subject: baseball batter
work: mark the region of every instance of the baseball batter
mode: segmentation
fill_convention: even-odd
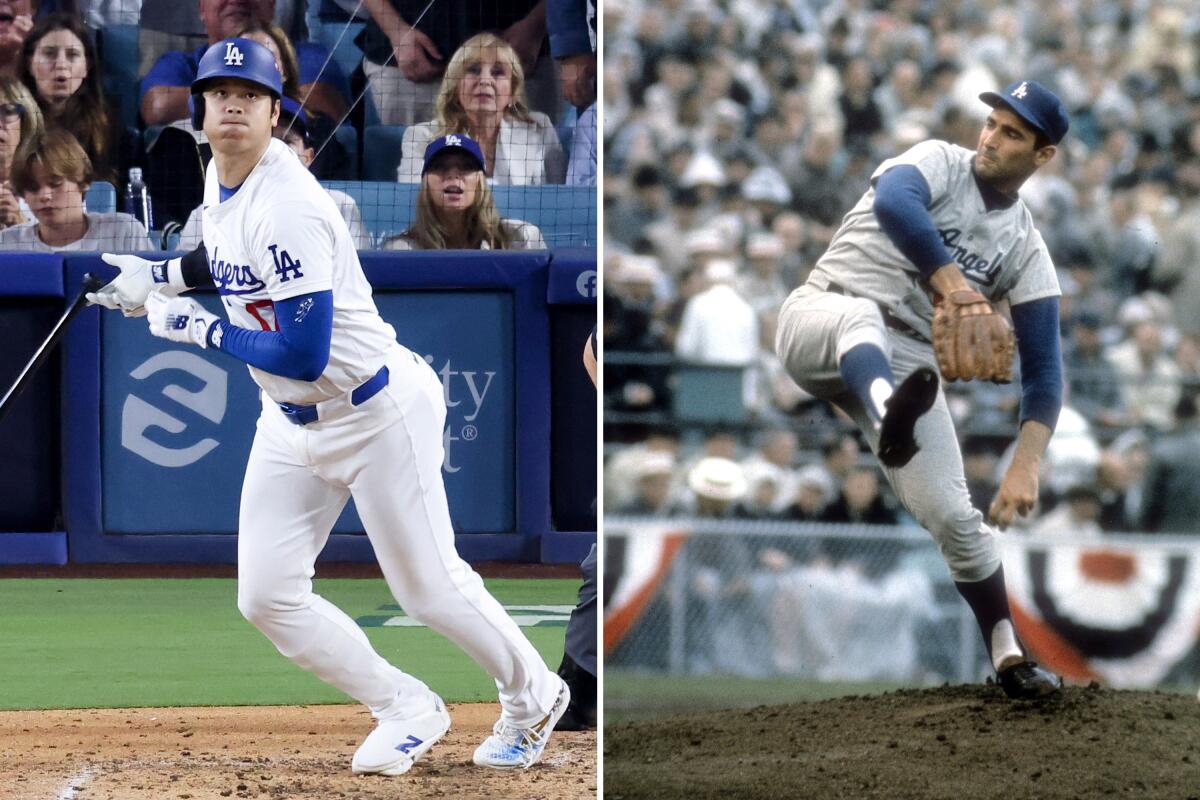
[[[204,54],[192,90],[194,125],[206,133],[214,151],[206,177],[202,248],[183,258],[156,265],[131,256],[105,256],[122,274],[89,300],[133,315],[147,312],[151,334],[173,341],[221,351],[245,362],[261,390],[262,408],[244,480],[239,516],[238,603],[241,613],[267,636],[284,656],[368,706],[379,723],[352,757],[353,772],[401,775],[447,731],[451,721],[443,703],[424,683],[383,660],[350,617],[312,591],[314,563],[348,498],[353,497],[390,589],[406,613],[456,642],[495,679],[503,711],[493,733],[474,753],[475,764],[498,768],[528,767],[538,760],[570,694],[469,566],[457,555],[441,474],[446,409],[438,377],[425,361],[397,343],[394,330],[378,314],[344,219],[333,201],[285,144],[271,137],[279,112],[281,77],[271,52],[254,41],[235,38],[216,43]],[[224,321],[178,292],[201,285],[215,285],[228,316]]]
[[[899,500],[935,538],[958,589],[975,614],[1000,685],[1011,698],[1033,698],[1058,691],[1061,679],[1028,660],[1012,625],[1001,562],[992,531],[970,501],[952,419],[937,378],[1011,380],[1014,336],[1020,358],[1022,392],[1016,452],[989,510],[988,519],[1003,530],[1018,514],[1028,514],[1037,499],[1039,463],[1057,421],[1063,391],[1056,273],[1045,246],[1017,189],[1053,156],[1070,123],[1062,102],[1034,81],[1016,81],[999,94],[988,92],[979,96],[991,109],[974,152],[942,141],[926,141],[878,166],[868,190],[847,216],[807,281],[787,298],[780,312],[776,349],[793,379],[803,388],[840,406],[855,420],[879,458]],[[995,310],[1001,300],[1010,304],[1012,325]]]

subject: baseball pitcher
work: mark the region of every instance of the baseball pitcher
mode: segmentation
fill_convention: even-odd
[[[1016,451],[987,517],[1002,530],[1019,514],[1028,514],[1038,497],[1038,465],[1057,422],[1063,391],[1059,327],[1059,289],[1053,264],[1018,190],[1032,174],[1052,159],[1069,123],[1064,105],[1054,94],[1033,81],[1015,81],[1000,94],[988,92],[979,96],[991,108],[974,151],[939,141],[926,141],[877,167],[868,190],[847,216],[805,284],[792,292],[781,308],[775,349],[798,385],[844,409],[862,430],[905,508],[934,536],[959,591],[975,615],[999,682],[1010,698],[1034,698],[1059,691],[1062,680],[1028,660],[1013,628],[1000,558],[991,528],[970,502],[953,423],[938,379],[1010,382],[1015,351],[1020,355],[1022,397]],[[1002,300],[1010,305],[1012,324],[997,308]]]
[[[244,480],[239,517],[238,604],[241,613],[270,639],[284,656],[368,706],[379,723],[353,755],[353,772],[402,775],[450,728],[445,704],[422,682],[384,661],[351,618],[311,590],[315,560],[349,497],[353,497],[390,589],[406,613],[456,642],[496,680],[503,711],[493,733],[474,753],[475,764],[498,768],[528,767],[538,760],[570,694],[456,550],[441,473],[446,409],[438,377],[425,361],[396,342],[394,330],[378,314],[345,221],[330,196],[284,143],[271,137],[280,111],[281,77],[272,53],[257,42],[232,37],[207,49],[191,88],[195,128],[204,130],[212,146],[203,207],[204,246],[188,256],[157,265],[132,256],[105,256],[122,274],[88,299],[132,316],[147,313],[151,334],[178,343],[221,351],[248,364],[251,376],[262,389],[262,409]],[[222,320],[179,292],[202,285],[215,285],[229,319]]]

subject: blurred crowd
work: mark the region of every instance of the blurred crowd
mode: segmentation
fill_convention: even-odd
[[[776,313],[787,293],[802,283],[880,161],[932,137],[974,149],[987,108],[977,97],[1018,78],[1038,80],[1065,100],[1072,126],[1055,159],[1020,190],[1054,259],[1062,289],[1062,335],[1068,390],[1061,421],[1044,463],[1043,504],[1031,527],[1040,533],[1118,530],[1193,531],[1200,528],[1200,494],[1190,490],[1200,476],[1200,175],[1200,21],[1194,3],[1139,0],[1070,0],[1060,3],[954,0],[611,0],[604,4],[605,391],[611,512],[681,513],[703,503],[691,473],[704,457],[718,457],[737,468],[726,476],[740,491],[721,513],[732,516],[896,522],[896,505],[861,444],[853,444],[853,469],[833,470],[827,461],[853,429],[838,413],[806,395],[788,378],[773,351]],[[973,499],[986,511],[1016,431],[1020,389],[973,383],[948,387]],[[742,368],[744,419],[719,430],[678,420],[673,362]]]
[[[203,131],[192,127],[190,87],[205,49],[220,40],[239,35],[270,48],[283,75],[283,123],[277,131],[319,179],[358,181],[374,159],[396,164],[394,181],[423,185],[416,206],[430,206],[429,213],[400,221],[387,245],[364,230],[362,214],[350,194],[335,195],[360,247],[545,248],[535,225],[502,216],[489,186],[596,185],[596,12],[593,0],[490,0],[484,4],[445,0],[430,4],[391,0],[368,4],[338,0],[0,0],[0,248],[45,250],[144,249],[178,243],[174,236],[191,223],[184,243],[200,241],[195,215],[202,196],[204,167],[210,154]],[[428,191],[427,174],[449,168],[431,161],[435,144],[449,134],[470,139],[465,202],[441,205],[442,194]],[[120,197],[143,176],[154,211],[136,218],[112,208],[112,200],[84,201],[93,182],[109,183]],[[53,144],[57,158],[40,157],[42,133],[60,131],[74,142]],[[366,151],[365,130],[378,127],[382,150]],[[14,173],[14,164],[28,160],[36,166],[23,179]],[[535,192],[523,202],[542,202]]]

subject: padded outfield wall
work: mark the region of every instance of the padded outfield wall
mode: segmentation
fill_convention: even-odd
[[[259,394],[243,365],[227,356],[150,337],[144,321],[89,308],[76,318],[62,346],[0,424],[0,563],[131,562],[231,563],[235,560],[237,512],[240,486],[260,406]],[[598,284],[594,249],[537,252],[363,253],[361,259],[382,316],[395,327],[399,341],[426,359],[441,376],[448,408],[444,473],[459,550],[469,560],[579,562],[595,538],[596,397],[579,357],[595,322]],[[6,390],[89,272],[108,280],[116,272],[94,256],[36,256],[4,253],[0,258],[0,380]],[[374,558],[351,502],[339,520],[321,558],[344,562]],[[219,299],[211,292],[197,295],[203,304],[216,311]]]

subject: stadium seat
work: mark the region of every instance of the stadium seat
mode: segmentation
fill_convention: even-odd
[[[135,25],[110,25],[98,30],[98,47],[105,92],[115,99],[121,122],[126,126],[137,126],[139,113],[138,102],[139,80],[138,72],[139,62],[139,27]]]
[[[743,368],[739,367],[699,365],[679,365],[674,370],[673,412],[678,420],[689,422],[716,423],[742,423],[745,419],[745,409],[743,397]]]
[[[104,181],[95,181],[89,187],[85,196],[85,207],[88,212],[101,213],[113,212],[117,210],[117,198],[116,191],[113,185]]]
[[[361,175],[360,168],[360,156],[357,130],[350,124],[346,123],[339,126],[336,130],[334,136],[338,143],[341,144],[349,155],[351,160],[351,168],[354,175]]]
[[[363,167],[362,174],[363,179],[369,181],[395,181],[401,157],[401,148],[405,126],[397,126],[375,125],[364,129]]]
[[[594,187],[571,187],[556,185],[536,186],[492,186],[497,207],[503,217],[520,219],[538,225],[548,247],[581,246],[595,246],[597,241],[596,224],[596,191]],[[412,222],[419,185],[386,181],[324,181],[323,185],[349,194],[357,202],[366,228],[376,243],[404,231]]]
[[[595,246],[597,242],[597,195],[595,187],[573,187],[558,185],[518,186],[498,186],[491,186],[497,207],[503,217],[519,219],[538,225],[548,247],[574,246]]]

